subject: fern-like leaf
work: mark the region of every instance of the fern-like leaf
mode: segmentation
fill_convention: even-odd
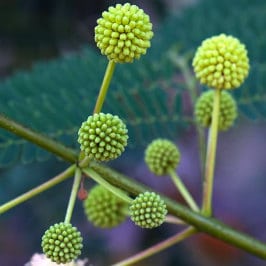
[[[131,146],[144,145],[155,137],[175,138],[178,132],[192,120],[192,112],[184,114],[183,102],[184,84],[182,74],[166,56],[169,50],[174,46],[178,45],[183,52],[194,51],[203,39],[222,32],[236,36],[247,46],[251,60],[252,70],[249,78],[242,88],[236,91],[235,95],[238,100],[241,112],[251,119],[266,118],[265,103],[266,96],[264,87],[265,81],[266,37],[264,33],[264,21],[266,13],[266,4],[264,0],[255,0],[251,2],[247,0],[232,1],[226,0],[218,2],[210,0],[203,0],[197,5],[187,10],[180,16],[172,16],[165,22],[157,32],[147,55],[132,64],[125,64],[117,66],[103,111],[117,114],[128,123]],[[24,125],[47,135],[66,144],[71,147],[77,148],[77,132],[80,125],[92,112],[107,62],[98,52],[91,49],[84,49],[80,53],[72,54],[60,59],[51,62],[39,63],[29,72],[20,72],[0,83],[1,112]],[[47,154],[34,146],[0,129],[0,146],[1,150],[0,165],[15,161],[19,158],[24,162],[30,162],[37,159],[42,160],[47,159]],[[181,78],[175,82],[177,76]]]

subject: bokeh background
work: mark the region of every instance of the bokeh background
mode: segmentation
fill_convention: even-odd
[[[19,70],[31,71],[33,65],[39,61],[50,61],[68,54],[78,52],[85,46],[95,47],[93,33],[96,22],[102,11],[117,1],[69,1],[61,0],[53,1],[31,0],[27,1],[17,0],[0,0],[0,74],[2,82]],[[265,138],[266,134],[265,117],[254,119],[241,115],[233,129],[226,133],[222,133],[219,138],[214,196],[214,213],[218,218],[236,228],[246,232],[266,242],[266,217],[265,213],[266,191],[266,161]],[[41,252],[40,239],[43,233],[50,225],[63,219],[71,187],[71,179],[61,184],[0,216],[0,265],[9,266],[20,266],[28,262],[34,253]],[[82,257],[89,258],[89,265],[102,266],[109,265],[135,253],[177,232],[180,228],[170,225],[165,225],[155,230],[143,230],[135,227],[129,220],[113,230],[98,230],[87,222],[82,210],[82,203],[77,201],[72,222],[82,231],[84,238],[84,247]],[[201,234],[187,240],[136,265],[176,266],[210,266],[214,265],[255,266],[265,265],[265,262],[210,237]],[[2,203],[44,182],[64,169],[68,165],[52,157],[44,162],[16,163],[0,170],[0,202]],[[175,140],[179,146],[182,154],[181,164],[178,169],[179,174],[199,203],[200,202],[201,184],[197,138],[195,128],[191,126],[185,129]],[[143,161],[144,146],[137,146],[127,150],[124,155],[111,165],[117,169],[145,183],[177,200],[182,201],[169,179],[156,177],[149,172]],[[152,1],[129,1],[142,7],[150,15],[154,25],[155,31],[173,15],[181,17],[190,9],[204,11],[198,7],[200,0],[156,0]],[[257,4],[259,11],[266,14],[266,7],[263,1],[254,1],[235,0],[235,7],[239,1],[239,9],[252,9],[256,17],[256,9],[251,6]],[[233,34],[237,26],[252,34],[263,21],[252,24],[242,24],[238,25],[231,25]],[[200,42],[191,36],[191,32],[197,32],[195,24],[191,23],[191,27],[187,27],[185,33],[191,44],[189,49]],[[214,25],[222,25],[210,31],[219,33],[226,21],[222,19]],[[217,14],[221,11],[217,1],[212,1]],[[264,41],[258,35],[258,44],[263,47]],[[90,188],[93,182],[87,182],[85,187]],[[250,44],[253,41],[246,37]]]

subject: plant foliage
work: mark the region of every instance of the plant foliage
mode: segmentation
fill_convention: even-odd
[[[266,119],[266,92],[264,87],[266,76],[266,62],[265,58],[266,38],[264,33],[266,9],[266,2],[262,0],[254,0],[251,4],[249,0],[228,1],[218,1],[206,0],[188,9],[181,15],[170,15],[157,32],[147,55],[133,64],[117,65],[114,76],[103,111],[114,113],[126,120],[129,130],[131,146],[143,145],[157,137],[166,137],[171,139],[192,120],[192,110],[186,113],[183,107],[185,83],[181,72],[166,55],[173,47],[178,46],[182,53],[194,51],[203,39],[222,32],[233,35],[246,44],[251,60],[251,73],[248,79],[242,87],[234,92],[238,100],[240,112],[251,119]],[[26,126],[43,133],[72,147],[77,148],[77,131],[81,124],[93,110],[93,104],[101,84],[101,80],[107,61],[99,52],[89,48],[85,48],[81,52],[72,54],[51,62],[37,63],[30,72],[19,72],[6,80],[0,83],[1,113]],[[0,146],[1,150],[0,163],[3,166],[19,159],[24,163],[36,160],[45,160],[49,155],[35,146],[0,129]]]

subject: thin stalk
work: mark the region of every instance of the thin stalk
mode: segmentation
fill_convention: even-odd
[[[76,167],[75,171],[75,175],[73,184],[70,196],[66,213],[64,222],[66,223],[70,223],[70,222],[72,215],[78,192],[81,180],[82,175],[81,172],[80,168]]]
[[[209,130],[208,139],[207,152],[205,166],[205,174],[203,184],[203,192],[202,213],[206,216],[211,216],[212,214],[212,198],[213,190],[214,174],[216,154],[217,141],[218,137],[218,124],[219,120],[220,98],[221,92],[219,89],[215,89],[214,95],[214,99],[212,115],[211,126]]]
[[[112,60],[109,60],[104,77],[102,83],[100,90],[93,113],[99,113],[101,110],[110,84],[110,82],[112,78],[116,63]]]
[[[231,245],[239,248],[249,253],[261,258],[266,259],[266,244],[240,231],[236,230],[216,219],[204,216],[198,212],[195,212],[176,202],[163,195],[159,195],[165,202],[167,206],[168,212],[176,216],[188,224],[195,227],[198,231],[206,233]],[[137,195],[151,189],[151,188],[140,183],[106,166],[100,165],[94,162],[91,162],[90,167],[91,168],[102,176],[104,176],[104,179],[112,185],[121,189],[127,192],[131,195]]]
[[[61,182],[68,178],[72,176],[76,167],[75,165],[72,165],[63,172],[46,182],[40,185],[33,189],[32,189],[25,193],[2,205],[0,207],[0,214],[1,214],[18,205],[22,203],[47,190]]]
[[[77,159],[77,155],[75,151],[52,139],[47,136],[43,135],[28,128],[24,126],[1,114],[0,115],[0,126],[8,131],[29,141],[56,155],[69,162],[74,163]]]
[[[88,167],[91,160],[89,157],[85,157],[82,161],[79,162],[79,166],[80,168],[84,168]]]
[[[191,195],[182,181],[179,177],[174,170],[170,170],[172,171],[169,171],[169,175],[170,175],[172,180],[183,197],[192,210],[198,212],[199,210],[199,208]]]
[[[165,240],[147,249],[140,252],[135,255],[117,263],[112,266],[126,266],[131,265],[151,256],[161,251],[178,243],[192,235],[196,232],[195,228],[191,227],[188,228]]]
[[[132,199],[128,196],[121,190],[117,188],[109,183],[104,179],[96,172],[90,168],[86,168],[88,169],[82,169],[82,170],[86,175],[90,177],[95,181],[110,191],[123,200],[128,203],[131,203],[132,201]]]
[[[266,259],[266,244],[246,234],[233,229],[227,225],[215,219],[204,216],[194,212],[178,203],[162,195],[160,196],[166,203],[168,211],[174,215],[175,215],[188,224],[196,227],[199,231],[204,232],[231,245],[239,248],[249,253],[261,258]],[[91,161],[90,167],[96,172],[105,178],[105,180],[112,185],[125,191],[133,195],[137,195],[145,191],[150,190],[150,188],[110,168]],[[48,140],[48,145],[41,146],[47,151],[51,151],[64,160],[74,163],[78,157],[78,154],[74,151],[68,148],[61,150],[62,145],[50,145],[51,139],[34,132],[37,136],[37,138],[43,138],[44,143]],[[0,125],[9,131],[23,137],[26,135],[25,138],[31,141],[32,130],[22,132],[25,134],[16,133],[16,123],[15,122],[9,125],[9,121],[3,120],[3,116],[0,116]],[[28,192],[22,195],[26,195],[25,199],[16,204],[11,203],[16,200],[17,199],[12,200],[8,203],[4,204],[0,207],[0,213],[2,213],[24,201],[51,187],[49,186],[34,193]],[[13,125],[15,125],[15,129],[9,128]],[[12,207],[7,207],[10,203]],[[47,183],[52,182],[50,179]],[[60,177],[64,172],[59,175]]]
[[[105,100],[109,87],[114,71],[116,64],[113,60],[109,60],[108,63],[103,80],[98,95],[96,103],[94,109],[93,113],[100,113],[102,109],[103,104]],[[79,167],[84,168],[88,166],[91,160],[87,157],[86,157],[79,163]]]

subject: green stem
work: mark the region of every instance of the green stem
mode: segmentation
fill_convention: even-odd
[[[66,223],[70,223],[70,222],[72,215],[75,203],[81,180],[82,175],[81,172],[80,168],[76,167],[75,171],[75,175],[73,184],[70,196],[66,213],[64,222]]]
[[[4,204],[0,206],[0,214],[1,214],[18,205],[22,203],[47,190],[61,182],[68,178],[72,176],[76,167],[75,165],[72,165],[63,172],[48,181],[29,191],[23,194]]]
[[[208,136],[208,142],[206,159],[205,166],[205,174],[203,184],[203,194],[202,213],[206,216],[211,216],[212,214],[212,197],[213,191],[214,173],[215,165],[216,151],[218,135],[219,110],[220,108],[220,99],[221,91],[217,88],[214,93],[214,99],[212,116],[211,125]]]
[[[123,200],[128,203],[131,203],[132,201],[132,199],[128,196],[121,190],[117,188],[109,183],[104,179],[96,172],[90,168],[86,168],[88,169],[82,169],[82,170],[86,175],[90,177],[95,181],[110,191]]]
[[[227,225],[213,218],[207,217],[197,212],[192,211],[184,206],[168,198],[163,195],[160,195],[165,202],[167,206],[168,212],[176,216],[180,219],[189,224],[193,226],[199,231],[204,232],[212,236],[225,242],[248,252],[256,256],[261,258],[266,259],[266,244],[246,234],[239,231],[233,229]],[[112,185],[121,189],[127,192],[131,195],[136,195],[151,189],[144,185],[139,183],[135,180],[115,171],[108,167],[91,162],[90,167],[96,172],[102,176],[104,176],[105,180]]]
[[[102,109],[103,104],[105,100],[109,87],[114,71],[116,64],[113,60],[109,60],[108,63],[103,80],[98,95],[96,103],[94,109],[93,113],[100,113]],[[80,167],[83,168],[87,167],[89,165],[90,161],[91,160],[87,157],[85,157],[79,164]]]
[[[0,114],[0,126],[8,131],[29,141],[58,156],[69,162],[73,163],[76,161],[77,157],[76,153],[71,149],[66,147],[62,144],[50,138],[49,137],[36,132],[14,121],[7,117]]]
[[[79,166],[80,168],[84,168],[88,167],[91,160],[89,157],[85,157],[82,161],[79,162]]]
[[[199,208],[191,195],[182,181],[179,177],[174,170],[170,170],[172,171],[169,171],[169,175],[170,175],[172,180],[183,197],[192,210],[197,212],[198,210],[199,212]]]
[[[188,209],[174,201],[171,201],[168,197],[162,196],[166,203],[169,212],[177,216],[185,222],[196,227],[199,231],[207,233],[212,236],[223,241],[246,251],[258,257],[266,259],[266,244],[259,241],[243,233],[237,231],[224,224],[219,221],[203,216]],[[40,146],[46,150],[52,152],[64,160],[74,163],[78,157],[78,153],[68,148],[66,148],[61,144],[52,140],[46,136],[43,136],[37,133],[27,129],[15,122],[10,123],[11,120],[7,119],[0,115],[0,126],[6,129],[10,132],[22,137],[34,143],[35,137],[42,140]],[[122,174],[117,172],[110,168],[93,162],[89,165],[99,174],[105,177],[105,180],[112,185],[121,189],[133,195],[137,195],[145,191],[150,190],[150,188],[141,184],[130,178]],[[0,207],[0,213],[11,208],[2,207],[10,203],[6,203]],[[35,196],[46,189],[39,191],[32,196]],[[31,195],[30,191],[23,195]],[[26,196],[25,200],[32,198]],[[15,206],[21,202],[10,206]],[[32,133],[35,136],[32,138]],[[55,145],[51,144],[54,142]],[[52,181],[51,179],[48,183]]]
[[[110,82],[112,78],[116,63],[112,60],[109,60],[104,77],[102,83],[100,90],[93,113],[98,113],[101,111],[103,103],[105,99],[110,83]]]
[[[178,243],[192,235],[197,231],[192,227],[190,227],[165,240],[147,249],[142,251],[135,255],[113,265],[114,266],[126,266],[131,265],[138,262],[159,252]]]

